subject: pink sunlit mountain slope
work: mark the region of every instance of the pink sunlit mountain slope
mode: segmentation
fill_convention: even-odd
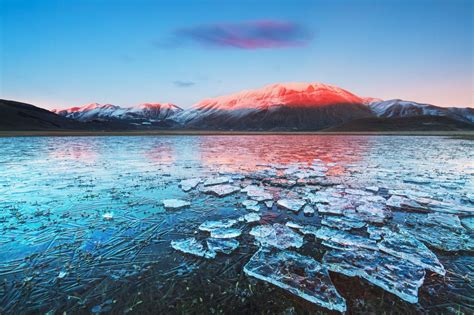
[[[204,100],[200,102],[187,111],[182,112],[175,117],[179,122],[189,128],[204,129],[266,130],[317,130],[340,124],[355,119],[374,116],[371,110],[365,105],[366,100],[343,89],[333,86],[320,83],[279,83],[266,86],[260,89],[248,90],[233,94]]]

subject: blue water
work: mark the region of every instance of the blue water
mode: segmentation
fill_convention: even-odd
[[[473,207],[474,141],[439,137],[336,136],[124,136],[120,137],[30,137],[0,138],[0,313],[88,313],[92,312],[133,313],[237,313],[328,312],[323,308],[313,305],[282,290],[247,277],[241,269],[258,247],[245,229],[238,250],[229,256],[221,255],[211,261],[177,252],[170,247],[170,240],[198,235],[196,227],[205,220],[235,217],[248,213],[240,204],[245,198],[241,193],[222,198],[201,194],[197,189],[185,194],[178,186],[180,180],[195,177],[205,178],[218,175],[245,176],[239,186],[257,182],[252,176],[269,165],[308,165],[318,158],[328,169],[326,177],[348,187],[362,188],[369,186],[415,191],[430,198],[466,208]],[[420,293],[420,303],[412,305],[361,280],[333,274],[333,282],[346,299],[350,312],[436,313],[473,312],[474,260],[470,252],[450,253],[434,250],[449,273],[445,278],[428,274]],[[262,210],[261,224],[294,220],[319,224],[319,216],[309,217],[274,209]],[[180,197],[191,202],[191,208],[174,211],[164,210],[161,200]],[[313,241],[308,241],[303,251],[317,258],[325,251]],[[280,187],[269,187],[276,198],[293,190]],[[113,220],[104,220],[105,213],[113,213]],[[423,179],[425,183],[413,182],[409,179]]]

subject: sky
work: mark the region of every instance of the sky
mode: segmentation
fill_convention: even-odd
[[[49,109],[77,106],[95,102],[127,106],[148,102],[169,102],[187,108],[201,100],[279,82],[319,82],[335,85],[361,96],[388,99],[398,98],[443,106],[474,107],[473,16],[474,0],[336,0],[318,1],[242,0],[190,1],[100,0],[0,0],[0,98],[26,102]]]

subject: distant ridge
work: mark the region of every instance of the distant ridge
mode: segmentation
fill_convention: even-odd
[[[471,130],[474,125],[474,108],[442,107],[397,99],[385,100],[369,97],[361,97],[339,87],[321,83],[276,83],[259,88],[207,99],[197,103],[192,108],[185,110],[176,105],[168,103],[146,103],[131,107],[95,103],[67,109],[47,111],[28,104],[3,100],[0,109],[0,128],[5,130],[70,129],[132,130],[167,129],[173,130],[184,129],[188,130],[241,131],[311,131],[330,130],[353,131],[440,130]]]

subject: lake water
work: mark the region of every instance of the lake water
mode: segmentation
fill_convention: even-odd
[[[112,313],[165,314],[263,313],[274,314],[325,313],[332,311],[246,273],[244,267],[261,245],[249,232],[256,226],[287,222],[319,229],[321,225],[375,242],[376,233],[369,235],[372,228],[382,232],[384,227],[397,230],[400,226],[426,245],[444,267],[446,276],[427,270],[418,292],[418,303],[411,303],[368,280],[333,271],[328,272],[335,287],[344,300],[350,313],[474,313],[474,267],[472,235],[474,209],[474,141],[441,137],[367,136],[266,136],[32,137],[0,138],[0,313],[11,314],[37,313]],[[197,228],[206,220],[236,219],[234,227],[240,230],[239,245],[231,254],[217,253],[214,258],[207,259],[173,249],[170,242],[193,237],[204,245],[210,234]],[[258,186],[273,197],[274,204],[259,202],[253,210],[241,204],[248,199],[246,192],[236,192],[222,198],[207,190],[202,182],[214,177],[228,177],[230,187],[241,189],[249,185]],[[321,263],[327,253],[345,246],[334,237],[324,240],[294,226],[289,229],[303,238],[303,246],[290,246],[286,250],[298,253]],[[282,199],[299,200],[316,211],[312,214],[288,210],[275,202]],[[167,199],[181,199],[191,204],[181,209],[165,209],[162,201]],[[180,181],[197,177],[203,181],[186,193],[179,187]],[[261,217],[254,222],[247,222],[241,218],[251,212]],[[397,258],[403,269],[404,260]]]

